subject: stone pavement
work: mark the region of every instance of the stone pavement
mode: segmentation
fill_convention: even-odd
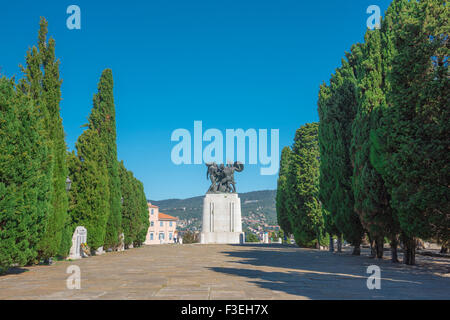
[[[450,299],[450,259],[426,258],[418,258],[419,266],[408,266],[400,264],[393,264],[388,260],[376,260],[368,258],[366,249],[360,257],[350,256],[348,249],[340,254],[280,245],[207,245],[193,244],[191,245],[154,245],[72,261],[61,261],[49,266],[37,266],[14,269],[12,273],[0,276],[0,299],[191,299],[195,300],[216,299],[230,300],[235,299]],[[381,290],[368,290],[366,285],[367,277],[371,274],[366,274],[367,266],[377,264],[381,269]],[[65,272],[69,265],[78,265],[81,271],[81,289],[67,289],[66,280],[70,275]]]

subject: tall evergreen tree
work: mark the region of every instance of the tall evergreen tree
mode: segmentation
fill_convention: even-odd
[[[303,126],[298,129],[295,136],[289,168],[288,181],[289,196],[288,198],[289,218],[294,236],[298,245],[304,245],[309,246],[315,243],[318,247],[321,242],[324,229],[324,224],[320,202],[318,198],[319,186],[319,162],[320,160],[318,142],[318,123],[311,123]]]
[[[104,158],[105,164],[108,170],[108,183],[110,196],[109,201],[109,205],[110,209],[106,231],[105,244],[106,247],[116,247],[119,243],[119,235],[121,232],[121,204],[120,181],[118,167],[117,153],[116,132],[115,109],[113,91],[113,78],[111,69],[105,69],[102,73],[98,86],[98,92],[94,97],[94,105],[93,109],[97,112],[93,112],[90,119],[92,125],[98,132],[100,139],[103,143],[105,148],[104,150],[105,154]]]
[[[386,182],[392,198],[392,207],[396,210],[405,246],[404,263],[415,264],[415,237],[428,238],[437,235],[443,239],[449,239],[450,221],[449,214],[450,210],[448,198],[449,172],[449,143],[450,129],[448,120],[450,116],[449,108],[448,37],[448,25],[449,9],[444,0],[428,0],[418,2],[394,1],[393,5],[402,6],[395,24],[392,38],[394,45],[392,64],[388,72],[389,87],[387,103],[381,120],[382,126],[373,136],[372,162]]]
[[[93,250],[106,245],[110,247],[111,243],[107,239],[117,238],[114,244],[119,240],[119,232],[122,225],[112,227],[111,222],[108,226],[108,221],[121,221],[121,201],[120,190],[113,191],[120,198],[114,197],[114,210],[111,209],[111,195],[110,186],[120,188],[120,180],[118,172],[114,107],[112,91],[112,72],[107,68],[102,74],[98,86],[98,93],[94,94],[92,110],[88,120],[87,128],[79,138],[76,144],[77,154],[69,155],[69,166],[72,183],[70,213],[72,226],[81,225],[85,226],[88,232],[88,244]],[[117,219],[110,218],[114,211]],[[117,172],[116,176],[110,172]],[[116,165],[111,164],[112,160]]]
[[[384,237],[390,235],[386,232],[392,227],[396,234],[395,221],[390,204],[390,197],[384,182],[382,178],[370,162],[371,143],[370,138],[371,132],[379,127],[379,117],[381,108],[385,101],[383,74],[383,62],[381,48],[381,32],[377,30],[368,30],[365,37],[365,43],[362,49],[363,54],[358,66],[358,105],[356,117],[353,123],[353,135],[351,149],[353,165],[353,189],[355,200],[355,209],[375,246],[374,251],[378,258],[382,258],[383,253]]]
[[[330,81],[330,86],[323,84],[320,88],[318,106],[320,120],[319,127],[319,142],[321,159],[320,164],[320,198],[325,209],[324,216],[327,231],[331,234],[337,234],[339,239],[342,233],[345,239],[354,246],[353,254],[359,255],[361,239],[364,232],[359,218],[354,209],[354,199],[351,182],[353,172],[350,154],[350,145],[352,137],[351,127],[356,115],[357,103],[357,83],[355,72],[361,45],[354,45],[351,53],[347,54],[346,59],[342,59],[342,67],[336,70]]]
[[[15,88],[14,81],[1,76],[0,81],[0,216],[0,273],[4,272],[14,264],[21,266],[34,261],[37,255],[37,246],[46,226],[50,204],[48,195],[51,187],[51,177],[48,170],[48,147],[44,138],[44,129],[41,116],[34,105],[33,100]]]
[[[148,209],[147,202],[142,183],[134,177],[133,173],[125,168],[123,161],[119,162],[119,171],[121,191],[123,197],[122,214],[122,227],[125,237],[124,242],[127,247],[132,244],[135,246],[141,245],[145,240],[149,225]]]
[[[329,88],[325,83],[320,86],[319,94],[318,109],[320,121],[319,123],[318,136],[320,155],[319,196],[322,206],[322,214],[324,218],[324,227],[330,238],[330,251],[334,251],[333,235],[337,235],[339,239],[342,233],[337,227],[335,223],[335,217],[337,213],[337,204],[334,200],[333,194],[336,188],[336,183],[334,180],[334,171],[333,166],[334,164],[331,160],[331,156],[334,145],[335,138],[334,129],[332,123],[332,119],[329,115],[330,108],[329,108],[331,92]]]
[[[87,230],[87,242],[90,248],[95,250],[103,246],[106,232],[106,226],[109,213],[109,202],[108,173],[104,159],[104,146],[99,137],[97,130],[88,127],[78,139],[76,144],[77,156],[73,153],[69,155],[68,159],[70,176],[72,180],[72,187],[70,191],[70,202],[69,211],[72,228],[79,226],[84,226]]]
[[[292,152],[289,146],[282,149],[279,173],[279,177],[277,183],[276,205],[277,217],[278,223],[281,229],[287,234],[292,234],[292,231],[288,215],[289,214],[287,206],[288,188],[287,181],[289,169],[290,156]]]
[[[123,202],[121,212],[122,218],[121,222],[124,235],[124,243],[127,247],[134,242],[137,236],[138,231],[137,230],[135,213],[136,214],[135,206],[136,201],[135,200],[136,195],[134,191],[133,184],[133,178],[132,173],[125,168],[123,161],[119,162],[119,175],[120,179],[121,193],[123,198]]]
[[[139,225],[136,239],[134,245],[141,246],[145,241],[149,226],[150,222],[149,221],[149,213],[146,196],[144,191],[144,187],[142,182],[135,178],[136,193],[137,197],[137,203],[138,221]]]
[[[60,250],[64,226],[68,217],[67,212],[68,200],[65,188],[65,183],[68,172],[66,162],[66,149],[65,136],[60,115],[61,86],[62,82],[59,77],[59,62],[55,57],[55,42],[52,37],[47,41],[48,22],[41,17],[37,46],[28,51],[26,58],[27,67],[22,67],[25,76],[21,84],[22,90],[31,96],[43,119],[45,130],[45,137],[49,150],[49,168],[52,178],[52,184],[50,194],[51,204],[46,229],[39,244],[39,254],[41,258],[47,259],[58,254],[67,255],[66,249]]]

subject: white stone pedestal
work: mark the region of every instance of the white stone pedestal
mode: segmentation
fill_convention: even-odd
[[[201,244],[237,244],[244,243],[245,239],[245,235],[242,231],[241,210],[241,206],[240,199],[236,193],[220,193],[218,194],[206,194],[203,205],[203,222],[200,240]]]
[[[83,255],[81,248],[81,244],[87,242],[87,229],[82,226],[77,226],[74,232],[72,239],[72,244],[68,258],[73,260],[77,259],[81,259]]]

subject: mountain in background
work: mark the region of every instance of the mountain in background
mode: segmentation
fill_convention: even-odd
[[[243,224],[243,228],[262,226],[264,229],[277,224],[275,202],[276,190],[264,190],[245,193],[238,193],[241,200],[241,207]],[[159,211],[179,218],[180,222],[176,228],[190,230],[200,230],[202,219],[204,195],[186,199],[171,199],[156,201],[150,200],[151,203],[159,207]]]

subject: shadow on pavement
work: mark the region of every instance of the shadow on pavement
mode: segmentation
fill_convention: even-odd
[[[235,268],[223,267],[211,267],[210,270],[226,274],[238,276],[249,282],[270,290],[279,291],[298,296],[314,299],[450,299],[450,279],[423,273],[413,273],[401,265],[393,264],[386,260],[377,260],[364,256],[352,256],[348,254],[333,254],[328,252],[281,245],[262,245],[258,244],[252,245],[247,244],[242,246],[247,250],[228,251],[222,252],[233,258],[233,263],[240,265]],[[381,270],[381,290],[369,290],[367,286],[367,278],[373,274],[366,272],[369,265],[378,265]]]
[[[12,267],[7,270],[6,273],[2,274],[0,274],[0,277],[10,275],[14,275],[23,273],[28,271],[27,269],[18,267]]]

